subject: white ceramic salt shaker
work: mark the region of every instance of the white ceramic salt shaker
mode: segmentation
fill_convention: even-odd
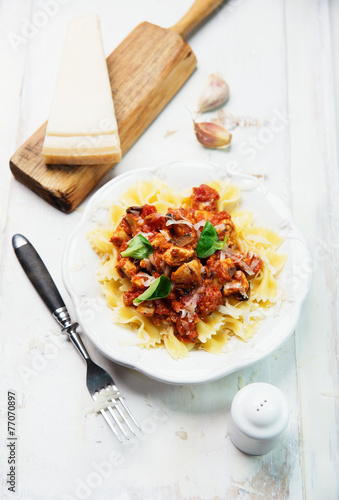
[[[252,383],[242,388],[235,396],[232,403],[229,422],[229,431],[230,437],[233,443],[237,448],[246,453],[252,455],[262,455],[271,451],[286,428],[289,421],[289,406],[285,395],[276,387],[267,383]]]

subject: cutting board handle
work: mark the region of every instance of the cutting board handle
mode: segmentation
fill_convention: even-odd
[[[186,14],[173,26],[170,29],[181,35],[184,38],[191,32],[211,13],[225,0],[196,0]]]

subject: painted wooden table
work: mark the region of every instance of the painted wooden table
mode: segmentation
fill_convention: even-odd
[[[104,181],[122,173],[167,161],[183,159],[210,160],[225,168],[260,176],[285,200],[309,243],[313,258],[313,284],[303,307],[296,331],[280,349],[260,363],[212,383],[194,386],[172,386],[156,382],[106,360],[90,346],[93,357],[111,371],[144,430],[139,437],[122,446],[114,439],[102,418],[88,413],[90,401],[85,385],[85,373],[82,361],[62,335],[20,268],[11,247],[12,234],[23,233],[34,243],[50,270],[68,305],[73,310],[61,279],[61,263],[65,243],[81,217],[87,201],[68,216],[48,205],[12,177],[7,164],[11,155],[48,116],[66,22],[72,17],[95,12],[99,13],[107,55],[140,21],[147,20],[164,27],[173,26],[189,7],[192,0],[131,0],[124,2],[116,0],[0,0],[0,132],[1,268],[0,337],[1,341],[0,388],[1,405],[0,498],[27,500],[114,499],[118,500],[221,499],[338,499],[338,421],[339,201],[337,149],[339,110],[339,4],[334,0],[229,0],[189,40],[198,60],[198,67],[188,82]],[[290,423],[279,446],[263,457],[246,456],[234,447],[228,435],[227,417],[233,397],[241,387],[256,380],[274,384],[287,395],[291,409]],[[228,152],[206,150],[196,142],[190,114],[209,73],[220,72],[230,84],[230,99],[225,109],[236,116],[258,121],[259,127],[239,126],[233,132],[232,148]],[[16,492],[8,491],[9,449],[7,437],[7,391],[16,392]]]

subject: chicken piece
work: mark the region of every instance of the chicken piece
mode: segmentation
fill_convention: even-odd
[[[245,275],[242,271],[237,271],[234,276],[233,280],[225,284],[223,288],[223,296],[229,296],[233,294],[236,299],[240,301],[248,300],[250,295],[250,285]]]
[[[148,272],[152,272],[153,267],[151,262],[149,258],[144,259],[140,260],[139,264],[141,268],[147,270]]]
[[[125,276],[131,279],[137,272],[137,267],[128,256],[124,258],[122,258],[119,260],[117,265],[118,271],[122,271]]]
[[[196,285],[200,284],[202,280],[200,270],[202,266],[201,262],[195,259],[187,263],[182,264],[176,271],[172,273],[171,278],[177,288],[188,289]]]
[[[147,273],[137,273],[130,278],[132,284],[133,284],[137,287],[144,290],[145,289],[149,286],[151,286],[149,284],[151,276],[146,274]]]
[[[183,248],[173,245],[171,245],[171,247],[167,250],[165,252],[162,256],[163,260],[169,265],[172,266],[179,266],[183,263],[193,258],[195,252],[193,249],[189,249]]]
[[[151,301],[145,301],[143,302],[137,306],[136,311],[141,314],[147,317],[151,317],[154,316],[155,310],[155,308]]]
[[[110,240],[114,245],[119,246],[125,241],[125,242],[130,240],[132,236],[132,234],[130,228],[123,219],[118,225],[111,239]]]
[[[197,303],[196,312],[200,317],[204,317],[217,309],[217,307],[223,303],[222,294],[218,287],[211,281],[213,280],[206,279],[203,283],[199,288],[199,299]]]
[[[157,233],[154,238],[150,240],[150,242],[153,248],[158,250],[161,251],[165,251],[171,247],[171,245],[167,239],[166,241],[166,239],[162,233]]]
[[[205,184],[202,184],[198,187],[193,188],[193,193],[191,197],[192,201],[192,208],[198,210],[203,210],[215,212],[218,210],[218,201],[220,197],[216,190],[210,187]]]
[[[231,258],[227,258],[223,260],[220,260],[220,252],[218,251],[210,257],[207,261],[205,268],[208,276],[213,279],[214,284],[220,288],[227,282],[231,281],[236,273],[236,268]]]
[[[210,221],[215,215],[215,213],[204,210],[195,210],[195,216],[194,214],[195,222],[203,221],[202,220],[206,221],[208,220]],[[201,230],[203,226],[201,224],[200,228]]]
[[[227,234],[228,235],[227,242],[227,246],[231,246],[235,244],[236,229],[230,215],[226,211],[222,211],[214,215],[210,221],[216,229],[218,236],[219,240],[223,240]]]

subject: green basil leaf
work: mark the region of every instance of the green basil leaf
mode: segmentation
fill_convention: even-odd
[[[201,234],[197,245],[196,250],[198,258],[206,258],[210,256],[215,253],[215,251],[223,249],[227,241],[228,235],[225,235],[224,241],[218,240],[218,235],[216,230],[210,221],[207,221]]]
[[[121,252],[121,257],[130,257],[135,258],[140,260],[149,257],[154,251],[154,250],[151,244],[145,237],[140,234],[138,234],[131,240],[128,247],[125,251]]]
[[[171,290],[171,283],[169,278],[163,275],[155,280],[145,292],[144,292],[133,301],[133,304],[138,304],[144,301],[149,300],[153,300],[167,297]]]

